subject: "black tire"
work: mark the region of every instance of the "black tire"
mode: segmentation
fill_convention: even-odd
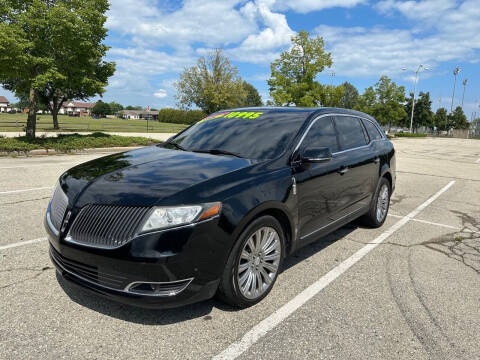
[[[375,194],[372,199],[368,213],[364,215],[361,219],[364,224],[373,228],[377,228],[382,226],[385,221],[387,217],[388,212],[390,203],[391,189],[391,185],[389,181],[384,177],[382,177],[379,182]],[[378,199],[383,190],[384,190],[385,185],[387,189],[388,199],[386,203],[386,210],[384,214],[383,218],[379,219],[377,215],[378,206],[379,202]]]
[[[273,216],[263,216],[251,222],[240,235],[231,252],[221,279],[218,291],[218,297],[223,301],[235,307],[242,308],[249,307],[259,302],[266,297],[273,287],[281,268],[283,262],[283,258],[285,254],[285,236],[281,225]],[[268,287],[261,295],[253,299],[245,297],[240,289],[239,281],[238,277],[239,271],[238,269],[241,261],[241,254],[249,238],[258,230],[267,227],[273,228],[277,232],[280,243],[280,257],[277,270]]]

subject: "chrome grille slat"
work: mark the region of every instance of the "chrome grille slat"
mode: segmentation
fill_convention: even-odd
[[[145,207],[113,206],[109,205],[89,204],[82,209],[76,217],[71,227],[67,238],[77,243],[105,248],[115,248],[123,245],[130,241],[134,236],[142,220],[151,208]]]
[[[57,230],[60,230],[62,223],[68,204],[68,199],[62,189],[60,185],[57,185],[55,189],[54,193],[52,197],[50,212],[50,219],[52,223]]]

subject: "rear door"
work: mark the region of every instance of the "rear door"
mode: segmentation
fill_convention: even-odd
[[[341,217],[355,212],[369,205],[374,190],[375,180],[378,175],[379,160],[373,148],[374,144],[370,139],[362,123],[361,119],[353,116],[336,116],[334,121],[339,141],[340,151],[334,154],[334,158],[342,164],[341,174],[341,188],[345,189],[341,197],[342,202],[339,206],[338,216]]]

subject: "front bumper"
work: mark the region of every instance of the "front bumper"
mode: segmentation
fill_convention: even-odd
[[[57,270],[65,279],[105,297],[124,303],[141,307],[154,308],[168,308],[180,306],[208,299],[214,296],[227,259],[231,244],[229,236],[218,225],[218,218],[187,226],[141,235],[121,247],[113,249],[106,249],[84,246],[65,240],[64,234],[54,231],[46,216],[45,225],[51,246],[50,257]],[[167,294],[139,294],[129,291],[132,283],[147,282],[175,285],[180,283],[185,285],[179,292],[173,291]]]

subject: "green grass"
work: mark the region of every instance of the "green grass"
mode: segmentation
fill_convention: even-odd
[[[53,149],[57,151],[66,152],[74,150],[80,150],[90,148],[124,147],[131,146],[144,146],[159,142],[145,137],[121,136],[96,132],[88,135],[70,134],[60,135],[56,137],[39,137],[33,140],[24,137],[6,138],[0,138],[0,152],[24,152],[39,149]]]
[[[427,137],[427,134],[421,133],[394,133],[395,137]]]
[[[37,115],[37,131],[43,132],[48,131],[77,132],[89,132],[93,131],[116,132],[134,132],[145,133],[149,132],[162,133],[176,133],[182,130],[188,126],[183,124],[165,123],[161,123],[157,121],[148,121],[148,131],[147,129],[147,120],[127,120],[116,118],[112,118],[94,119],[90,117],[71,117],[64,115],[59,115],[60,130],[53,130],[52,115]],[[7,132],[21,132],[25,130],[27,114],[4,114],[0,113],[0,131]]]

